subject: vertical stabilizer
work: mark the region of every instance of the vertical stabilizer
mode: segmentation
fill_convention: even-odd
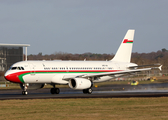
[[[132,50],[133,43],[134,35],[135,30],[131,29],[129,30],[128,30],[121,44],[120,45],[120,46],[117,52],[114,57],[111,61],[120,62],[130,62],[131,58]]]

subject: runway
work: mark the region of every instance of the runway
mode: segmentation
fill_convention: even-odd
[[[168,97],[168,89],[167,90],[164,88],[168,88],[168,84],[168,83],[162,83],[158,84],[145,84],[136,86],[124,85],[107,85],[102,87],[94,88],[93,89],[93,93],[91,94],[83,94],[82,90],[75,90],[68,88],[60,88],[60,94],[52,94],[50,93],[50,89],[48,88],[36,90],[28,90],[28,95],[22,95],[21,92],[23,90],[0,90],[0,100],[19,99],[54,99],[81,98],[120,98],[139,97]]]

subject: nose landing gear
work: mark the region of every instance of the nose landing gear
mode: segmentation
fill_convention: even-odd
[[[30,85],[28,84],[23,84],[23,88],[24,86],[22,93],[22,95],[27,95],[29,93],[26,91],[28,86]]]

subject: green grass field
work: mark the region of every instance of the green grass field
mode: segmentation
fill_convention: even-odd
[[[160,120],[158,119],[167,120],[168,118],[168,98],[166,97],[161,97],[159,98],[114,98],[102,99],[104,98],[98,99],[44,99],[22,100],[1,100],[0,103],[0,119],[5,120],[11,119],[14,120],[23,120],[21,119],[28,120],[44,120],[48,119],[49,120],[54,119],[67,120],[121,120],[128,120],[132,119],[141,120],[139,119],[148,120],[150,119],[155,120]]]
[[[10,120],[8,119],[17,120],[44,120],[48,119],[48,120],[52,119],[65,120],[117,120],[123,119],[121,120],[128,120],[133,119],[137,120],[141,119],[146,120],[152,119],[153,120],[167,120],[168,118],[168,97],[161,97],[157,98],[112,98],[90,99],[47,99],[13,100],[0,100],[0,120]],[[112,82],[96,83],[99,87],[108,84],[126,84],[129,82],[127,81],[117,81]],[[9,83],[9,87],[4,88],[0,88],[1,89],[20,89],[19,85],[15,84]],[[159,83],[166,82],[168,81],[164,79],[162,80],[158,80],[151,83]],[[148,84],[152,82],[148,81],[141,81],[138,83],[143,84]],[[48,88],[53,86],[48,85],[44,88]],[[68,85],[64,86],[57,86],[60,87],[68,87]]]

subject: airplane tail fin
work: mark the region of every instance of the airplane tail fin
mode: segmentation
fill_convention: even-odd
[[[112,60],[110,61],[121,62],[130,62],[131,58],[132,50],[133,43],[134,35],[135,30],[131,29],[129,29],[126,34],[121,44],[120,45],[120,46],[116,54]]]

